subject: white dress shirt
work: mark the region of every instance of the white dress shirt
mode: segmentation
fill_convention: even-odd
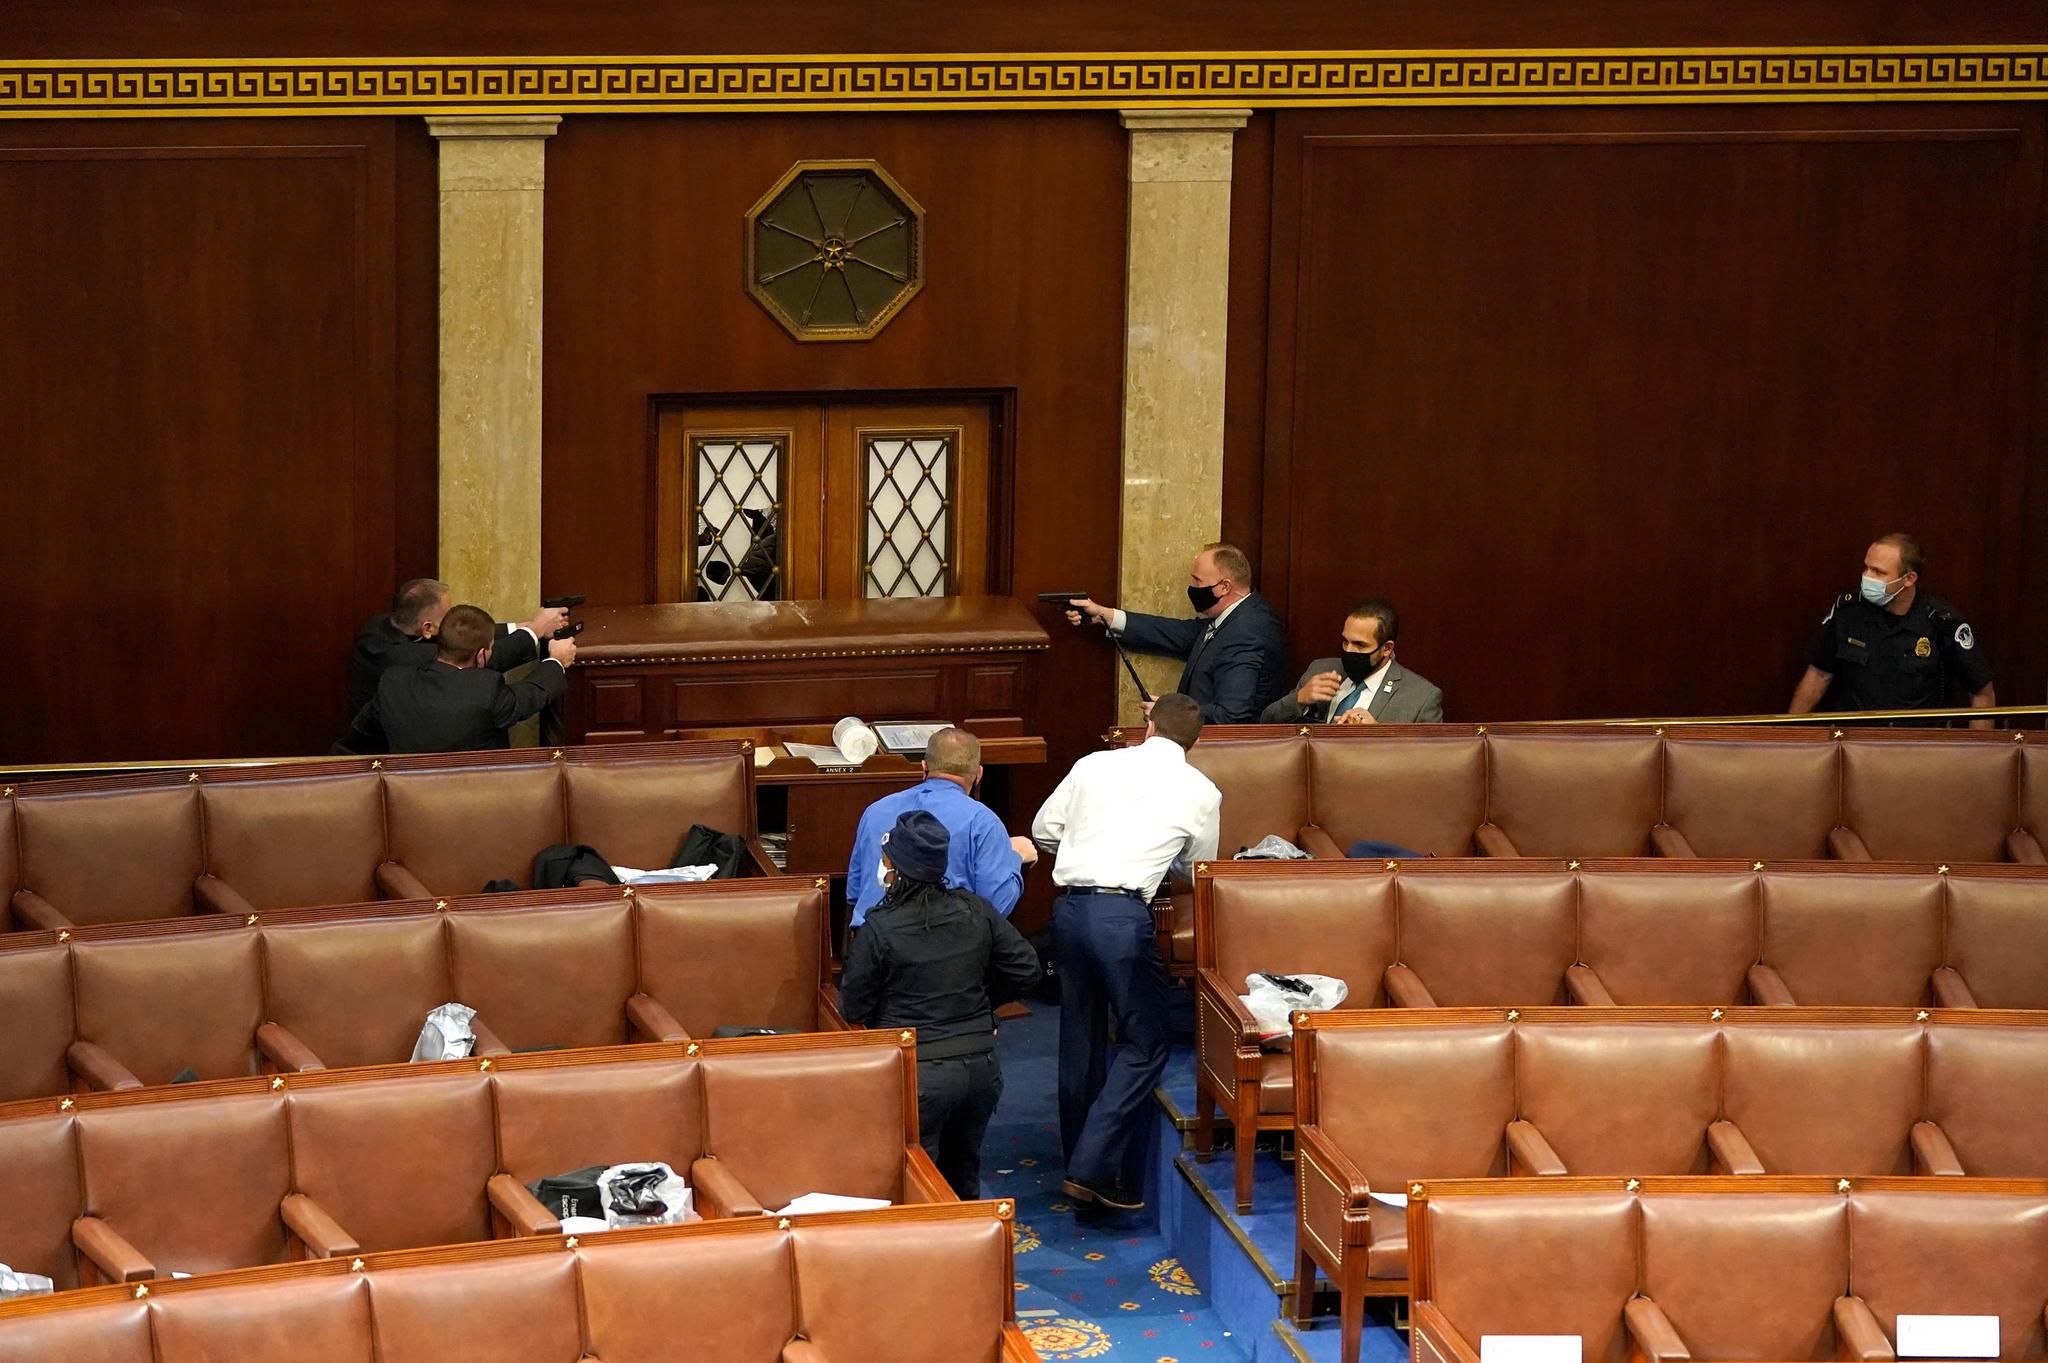
[[[1057,885],[1120,887],[1136,890],[1149,899],[1171,866],[1210,859],[1216,856],[1221,797],[1216,785],[1186,761],[1186,752],[1171,739],[1155,736],[1135,747],[1095,752],[1078,761],[1040,809],[1031,829],[1035,842],[1059,847],[1052,877]]]
[[[1391,657],[1360,683],[1354,683],[1347,679],[1333,698],[1328,713],[1330,722],[1336,722],[1344,710],[1355,708],[1369,708],[1377,694],[1393,661]],[[1349,703],[1349,697],[1362,690],[1355,707]]]

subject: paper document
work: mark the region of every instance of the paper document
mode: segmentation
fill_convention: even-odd
[[[1995,1315],[1901,1314],[1896,1317],[1897,1354],[1901,1358],[1941,1358],[1946,1359],[1995,1358],[1999,1356],[1999,1317]]]
[[[802,743],[787,740],[781,745],[791,757],[807,760],[819,767],[853,767],[859,765],[859,761],[844,753],[837,746]]]
[[[1406,1193],[1384,1192],[1372,1189],[1368,1194],[1370,1199],[1389,1206],[1406,1208],[1408,1200]]]
[[[921,756],[933,735],[951,726],[944,723],[881,723],[873,726],[882,747],[893,753]]]
[[[790,1216],[830,1212],[868,1210],[892,1206],[888,1200],[847,1196],[824,1193],[807,1193],[797,1197],[784,1207],[768,1214],[775,1216]]]
[[[1576,1335],[1481,1335],[1480,1363],[1582,1363],[1583,1338]]]
[[[610,867],[621,884],[646,885],[692,883],[714,879],[717,869],[715,865],[706,864],[649,870],[641,870],[617,865]]]

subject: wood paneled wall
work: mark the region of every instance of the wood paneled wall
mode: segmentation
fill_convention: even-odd
[[[1444,686],[1450,717],[1477,720],[1780,710],[1803,665],[1799,653],[1835,594],[1852,588],[1868,540],[1893,528],[1917,533],[1929,554],[1925,585],[1962,606],[1997,666],[2001,699],[2040,701],[2045,672],[2037,618],[2045,535],[2041,398],[2043,109],[2009,104],[1284,112],[1271,119],[1270,166],[1255,140],[1236,177],[1241,197],[1267,191],[1268,215],[1242,209],[1234,297],[1247,313],[1264,301],[1266,329],[1234,334],[1230,466],[1234,525],[1257,538],[1263,582],[1286,611],[1297,656],[1327,652],[1348,601],[1384,593],[1403,610],[1402,660]]]
[[[389,595],[395,574],[431,570],[433,558],[433,165],[423,129],[383,119],[16,124],[0,126],[0,501],[8,510],[0,560],[16,641],[0,713],[0,753],[22,762],[324,751],[344,717],[340,667],[357,623]]]

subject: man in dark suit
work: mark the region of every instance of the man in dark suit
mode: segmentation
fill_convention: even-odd
[[[434,637],[453,604],[448,584],[433,579],[412,579],[399,587],[390,612],[367,621],[356,637],[348,668],[348,712],[352,717],[374,698],[381,675],[395,667],[421,668],[436,659]],[[545,608],[525,625],[497,625],[489,667],[502,673],[534,661],[542,652],[542,643],[567,622],[569,611],[559,608]]]
[[[1192,561],[1187,592],[1196,616],[1186,619],[1130,613],[1083,598],[1074,601],[1067,618],[1077,626],[1086,618],[1098,619],[1125,645],[1139,651],[1182,658],[1187,661],[1176,690],[1196,700],[1203,720],[1210,723],[1256,723],[1263,708],[1286,691],[1286,633],[1283,621],[1251,584],[1251,568],[1247,556],[1232,544],[1218,543],[1207,546]]]
[[[450,752],[509,747],[508,728],[537,714],[566,690],[566,668],[575,661],[575,640],[549,640],[546,656],[528,677],[514,682],[491,668],[495,628],[489,613],[465,604],[447,610],[434,637],[436,656],[422,666],[396,666],[382,674],[372,701],[358,712],[348,733],[335,749],[341,752]]]

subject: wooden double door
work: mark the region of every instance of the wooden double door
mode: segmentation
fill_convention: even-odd
[[[820,599],[892,599],[985,594],[989,584],[991,408],[975,400],[913,402],[816,400],[757,404],[675,403],[656,410],[658,526],[656,584],[662,601],[732,601]]]

